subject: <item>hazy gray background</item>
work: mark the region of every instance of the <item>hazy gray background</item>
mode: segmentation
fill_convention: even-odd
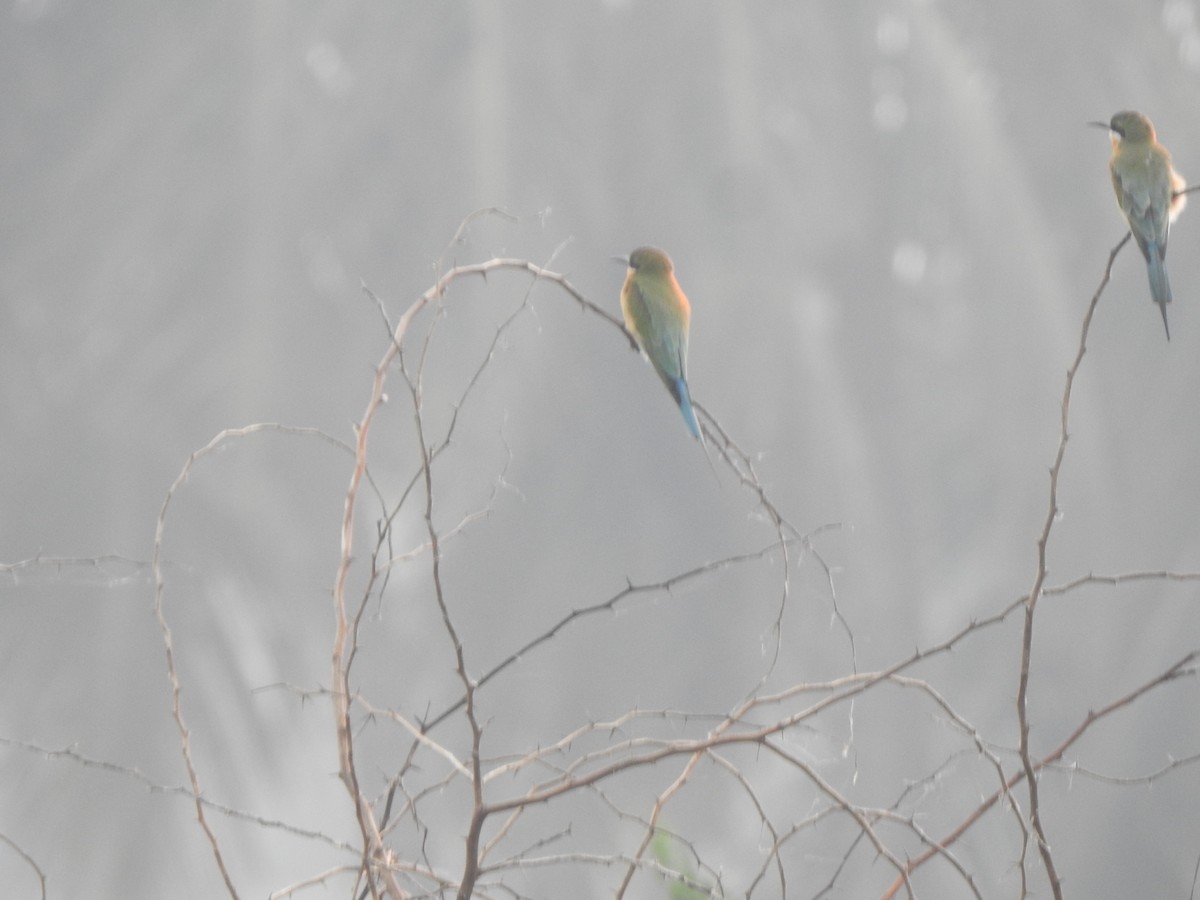
[[[693,304],[692,392],[751,454],[780,509],[802,529],[844,522],[816,544],[836,572],[839,607],[856,635],[859,671],[887,665],[1001,608],[1031,586],[1065,372],[1108,252],[1124,232],[1106,173],[1107,136],[1083,124],[1129,106],[1150,114],[1183,175],[1200,178],[1200,27],[1197,2],[914,0],[780,2],[91,4],[67,0],[11,0],[0,14],[0,455],[0,561],[110,555],[148,561],[162,496],[190,454],[223,428],[265,421],[314,426],[349,441],[388,338],[361,282],[380,294],[393,318],[433,281],[458,223],[476,207],[499,206],[520,220],[480,219],[440,265],[506,255],[546,264],[615,313],[623,270],[608,258],[648,242],[667,248]],[[446,548],[446,582],[473,670],[479,673],[576,606],[772,540],[748,493],[714,478],[661,385],[616,332],[543,283],[503,340],[438,471],[443,528],[492,501],[492,514]],[[340,517],[350,458],[320,441],[265,433],[200,462],[171,508],[167,597],[202,781],[212,800],[352,841],[357,832],[336,771],[328,704],[267,685],[326,686]],[[1096,573],[1199,568],[1200,213],[1192,209],[1171,235],[1172,343],[1166,343],[1140,258],[1126,248],[1100,305],[1077,387],[1050,582]],[[146,571],[114,560],[95,567],[37,565],[0,575],[0,737],[134,767],[159,785],[184,782]],[[493,754],[519,751],[633,706],[725,711],[755,684],[778,601],[777,559],[581,624],[484,691]],[[186,799],[150,792],[131,777],[6,745],[0,746],[0,831],[36,858],[57,897],[216,897],[222,889]],[[1077,593],[1042,605],[1030,706],[1035,750],[1046,753],[1084,717],[1200,644],[1196,587],[1162,582]],[[1187,897],[1200,844],[1200,775],[1185,767],[1147,789],[1048,774],[1043,809],[1069,896]],[[931,708],[891,691],[856,708],[852,737],[843,708],[805,751],[855,802],[885,806],[964,747]],[[419,563],[400,569],[370,619],[360,671],[363,692],[414,717],[455,697],[451,655]],[[1067,758],[1111,776],[1141,776],[1200,747],[1196,687],[1186,680],[1143,701],[1078,746]],[[522,303],[530,279],[503,273],[452,290],[431,349],[426,410],[444,423],[500,322]],[[1017,618],[921,671],[996,745],[1014,746]],[[819,569],[806,562],[795,575],[777,684],[847,674],[853,663]],[[764,841],[737,790],[718,778],[667,810],[741,893]],[[242,896],[259,896],[348,859],[321,844],[216,817]],[[960,851],[985,896],[1018,896],[1013,818],[994,813]],[[412,475],[412,419],[397,379],[371,444],[373,470],[391,497]],[[996,785],[974,762],[955,767],[918,807],[931,834],[943,833]],[[808,897],[828,880],[853,831],[843,819],[790,861],[790,886]],[[381,725],[364,731],[364,769],[377,792],[407,744]],[[834,896],[876,896],[892,876],[862,850]],[[0,845],[0,882],[9,896],[36,896],[29,869]],[[565,876],[582,897],[609,895],[620,872],[599,867]],[[449,810],[427,853],[456,861],[463,827]],[[637,828],[600,816],[574,820],[577,833],[610,830],[627,853]],[[642,816],[678,767],[665,767],[627,807]],[[397,522],[398,552],[423,540],[415,512]],[[927,896],[962,896],[964,885],[942,874],[924,882]],[[378,507],[363,507],[359,545],[366,554]],[[553,896],[543,872],[518,889]],[[347,895],[341,881],[300,896]]]

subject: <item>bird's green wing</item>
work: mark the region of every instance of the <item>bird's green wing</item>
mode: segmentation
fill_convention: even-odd
[[[687,343],[687,334],[684,320],[678,310],[658,287],[653,285],[645,288],[635,280],[630,293],[630,312],[633,319],[635,335],[660,376],[674,395],[676,390],[675,381],[686,377],[685,366]]]

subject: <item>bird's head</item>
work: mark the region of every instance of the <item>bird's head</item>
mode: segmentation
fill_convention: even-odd
[[[1089,124],[1109,130],[1115,141],[1128,141],[1132,143],[1151,142],[1155,141],[1155,130],[1149,119],[1144,115],[1135,111],[1122,111],[1113,115],[1109,123],[1099,122],[1093,122]]]
[[[654,247],[644,246],[636,249],[631,253],[628,262],[630,268],[639,273],[652,274],[665,274],[673,271],[673,265],[667,254],[663,251]]]

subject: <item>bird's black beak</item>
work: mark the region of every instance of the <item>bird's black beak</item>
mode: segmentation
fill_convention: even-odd
[[[1106,122],[1098,121],[1091,121],[1085,124],[1089,125],[1102,128],[1106,130],[1111,131],[1111,127],[1110,123]]]
[[[611,261],[618,262],[627,267],[628,267],[629,263],[628,257],[624,256],[615,256],[611,257]]]

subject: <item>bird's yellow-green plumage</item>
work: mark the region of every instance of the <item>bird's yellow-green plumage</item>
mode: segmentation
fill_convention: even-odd
[[[1173,299],[1165,267],[1165,258],[1170,226],[1186,204],[1185,182],[1172,166],[1170,154],[1157,140],[1154,127],[1147,117],[1135,111],[1123,111],[1115,114],[1109,123],[1093,123],[1109,129],[1113,148],[1110,171],[1117,201],[1129,224],[1131,232],[1147,263],[1152,299],[1159,306],[1168,340],[1170,335],[1165,306]]]
[[[700,430],[691,401],[686,378],[688,338],[690,323],[690,306],[674,275],[673,264],[665,252],[653,247],[640,247],[630,254],[627,276],[621,291],[621,308],[626,325],[679,406],[688,428],[694,437],[700,437]]]

